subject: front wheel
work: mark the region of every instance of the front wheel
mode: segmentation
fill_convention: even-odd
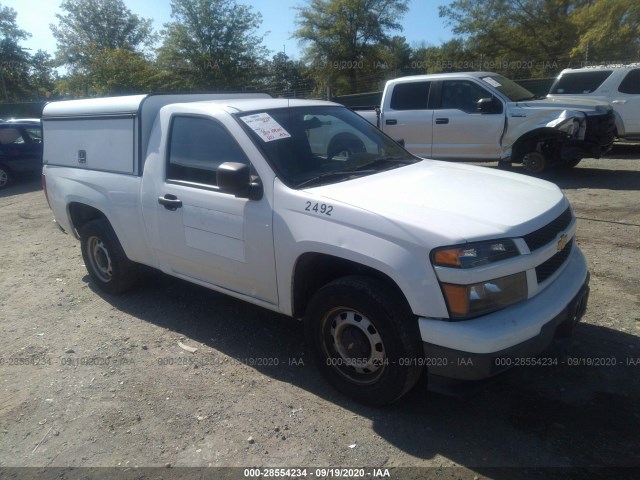
[[[355,276],[350,276],[333,281],[320,289],[314,296],[308,306],[305,327],[308,341],[312,348],[314,358],[324,376],[336,389],[362,403],[373,405],[382,405],[392,403],[410,390],[419,379],[422,369],[419,360],[423,353],[417,321],[404,302],[387,284],[374,278]]]
[[[545,155],[540,152],[536,151],[532,151],[524,155],[522,162],[525,169],[532,173],[542,173],[546,169],[547,165],[547,161]]]
[[[81,251],[87,269],[94,283],[103,291],[110,294],[118,294],[130,289],[135,283],[138,276],[138,269],[136,264],[127,258],[109,222],[105,219],[97,219],[89,222],[81,228]]]
[[[580,158],[575,158],[565,162],[561,165],[563,169],[564,168],[569,169],[574,167],[578,165],[582,159]]]
[[[10,179],[10,174],[9,170],[5,167],[1,165],[0,166],[0,189],[6,188],[9,183]]]

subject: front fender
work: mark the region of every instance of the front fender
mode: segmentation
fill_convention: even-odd
[[[507,122],[507,128],[502,140],[503,158],[515,158],[521,153],[517,150],[528,141],[538,138],[553,139],[559,141],[565,138],[569,140],[583,140],[586,132],[586,114],[580,111],[572,110],[554,110],[517,107],[511,106],[508,111]]]
[[[292,281],[295,271],[297,259],[307,253],[317,253],[344,259],[378,271],[390,278],[400,288],[414,314],[436,318],[448,317],[448,313],[434,272],[425,249],[417,245],[394,224],[383,218],[349,205],[335,203],[330,216],[304,210],[311,193],[303,191],[290,190],[276,181],[273,223],[277,278],[281,312],[291,315],[293,311]],[[318,197],[317,202],[323,203],[323,199]]]

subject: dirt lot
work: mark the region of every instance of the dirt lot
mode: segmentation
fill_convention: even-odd
[[[550,367],[523,367],[460,399],[428,392],[425,380],[400,403],[385,409],[365,408],[338,395],[324,382],[305,354],[302,326],[298,322],[157,273],[144,286],[124,296],[110,297],[95,290],[90,283],[75,239],[58,231],[37,181],[11,187],[0,194],[0,468],[0,477],[72,478],[74,471],[87,475],[96,470],[14,469],[5,467],[162,467],[135,473],[135,478],[174,478],[188,474],[203,478],[247,478],[243,469],[209,472],[176,467],[308,467],[308,477],[345,478],[332,472],[316,472],[315,467],[365,467],[365,477],[375,478],[372,468],[419,467],[390,469],[391,478],[511,479],[516,478],[621,478],[640,474],[640,146],[618,146],[609,159],[585,160],[571,172],[551,172],[543,175],[562,187],[572,202],[579,220],[578,239],[592,270],[589,310],[568,346],[554,348],[565,363]],[[178,342],[198,349],[194,354],[183,350]],[[123,475],[132,470],[109,471],[108,476]],[[598,467],[587,471],[575,468]]]

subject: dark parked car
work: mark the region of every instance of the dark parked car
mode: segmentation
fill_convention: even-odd
[[[0,189],[5,188],[9,182],[16,178],[35,176],[42,172],[42,131],[39,122],[28,121],[30,122],[12,122],[0,123]]]

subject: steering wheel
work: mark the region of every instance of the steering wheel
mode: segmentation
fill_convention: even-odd
[[[359,153],[366,153],[366,149],[364,143],[357,137],[353,134],[349,133],[339,133],[332,138],[327,149],[327,162],[331,161],[335,156],[342,155],[346,156],[348,158]]]

